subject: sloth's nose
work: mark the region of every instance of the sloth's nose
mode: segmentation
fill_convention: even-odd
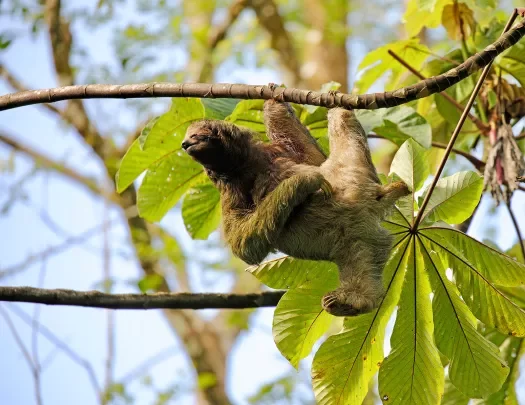
[[[184,141],[183,141],[181,145],[184,150],[185,150],[192,144],[188,141],[186,140]]]

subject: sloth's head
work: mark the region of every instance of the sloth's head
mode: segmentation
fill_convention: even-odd
[[[215,120],[203,120],[191,124],[188,128],[184,139],[182,143],[182,148],[195,160],[200,163],[207,169],[217,173],[221,173],[229,171],[233,168],[241,166],[249,157],[252,144],[252,136],[249,131],[243,130],[232,124],[223,121]]]

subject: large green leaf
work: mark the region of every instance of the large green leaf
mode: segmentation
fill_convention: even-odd
[[[333,317],[322,309],[321,302],[323,295],[337,287],[339,282],[338,274],[332,266],[328,272],[326,266],[312,266],[308,276],[303,283],[290,289],[280,300],[275,310],[273,321],[273,334],[275,342],[279,350],[290,362],[293,366],[297,368],[300,360],[310,353],[314,344],[328,329],[332,321]]]
[[[360,72],[360,76],[356,83],[356,88],[359,93],[364,93],[384,75],[390,71],[389,83],[385,90],[391,90],[399,86],[399,80],[402,74],[406,72],[406,67],[395,61],[388,51],[391,50],[404,59],[410,61],[411,65],[416,69],[420,69],[423,63],[428,56],[429,49],[426,45],[420,44],[418,39],[411,39],[407,40],[402,40],[390,43],[368,53],[363,59],[358,68]]]
[[[433,28],[437,28],[441,23],[441,17],[444,6],[453,2],[453,0],[410,0],[407,5],[406,11],[403,17],[405,23],[404,27],[407,32],[408,36],[412,37],[418,34],[424,27]]]
[[[214,231],[219,225],[221,216],[220,193],[210,181],[192,189],[187,193],[183,201],[182,208],[182,216],[187,230],[193,239],[206,239],[212,231]]]
[[[346,318],[343,331],[328,338],[321,346],[314,358],[312,369],[313,386],[318,405],[325,405],[361,404],[368,391],[369,382],[378,369],[383,359],[383,350],[384,330],[398,299],[403,281],[406,263],[405,253],[409,242],[405,241],[396,248],[391,255],[385,267],[386,295],[376,311],[355,317]]]
[[[406,140],[412,138],[425,149],[431,147],[432,129],[428,122],[412,108],[407,106],[399,106],[401,107],[392,108],[385,110],[360,110],[356,112],[356,116],[367,133],[373,130],[378,134],[401,146]]]
[[[449,376],[452,383],[463,393],[472,398],[478,398],[485,397],[499,390],[506,379],[509,369],[500,357],[498,348],[482,336],[476,329],[477,321],[460,297],[456,288],[448,279],[446,275],[446,267],[440,262],[438,254],[428,246],[428,241],[424,241],[422,250],[426,268],[430,277],[434,292],[433,305],[436,344],[440,351],[450,360],[449,367]]]
[[[158,221],[173,207],[186,191],[195,186],[203,183],[207,180],[207,176],[203,171],[201,165],[196,162],[183,152],[179,151],[166,157],[160,162],[149,168],[138,191],[138,198],[137,205],[140,215],[150,221]]]
[[[393,159],[390,170],[390,174],[394,173],[400,177],[409,187],[414,192],[420,189],[423,185],[430,172],[429,170],[427,151],[418,144],[412,139],[407,139],[399,149]]]
[[[225,107],[223,103],[216,99],[216,106],[208,100],[204,103],[199,99],[175,98],[172,102],[171,108],[165,113],[149,122],[143,130],[140,137],[129,148],[122,160],[116,177],[117,191],[121,192],[129,186],[141,173],[150,168],[156,168],[163,160],[172,158],[173,154],[181,150],[181,145],[188,127],[191,123],[206,117],[219,119],[224,118]],[[234,102],[229,102],[231,107]]]
[[[451,176],[443,178],[438,181],[425,210],[424,217],[434,222],[443,221],[449,224],[456,224],[464,222],[472,213],[479,201],[483,188],[483,179],[476,172],[469,171],[455,173]],[[429,191],[427,190],[424,195]]]
[[[309,354],[314,344],[327,330],[333,318],[321,308],[321,300],[324,294],[336,288],[339,281],[337,265],[328,262],[300,260],[286,257],[268,261],[258,266],[253,266],[247,269],[263,283],[273,288],[290,290],[280,299],[274,314],[273,327],[274,339],[278,348],[294,367],[297,367],[300,360]]]
[[[296,288],[308,282],[311,278],[315,278],[320,273],[326,274],[327,285],[321,288],[330,288],[331,283],[329,274],[338,274],[337,266],[333,263],[329,262],[303,260],[295,259],[288,256],[267,261],[257,266],[251,266],[246,270],[254,275],[259,281],[272,288],[277,289],[287,289]]]
[[[265,137],[266,131],[264,124],[263,111],[264,100],[243,100],[238,103],[233,111],[225,120],[234,124],[248,128],[258,133],[262,140]]]
[[[438,405],[443,392],[444,376],[444,371],[434,339],[434,328],[430,296],[431,291],[422,256],[419,248],[416,255],[416,240],[412,239],[407,265],[407,270],[399,304],[396,321],[391,340],[392,350],[381,366],[379,373],[379,392],[381,398],[389,398],[383,403],[405,405]]]
[[[525,266],[511,258],[500,253],[456,230],[437,228],[430,228],[420,231],[430,249],[438,253],[445,267],[452,269],[457,286],[461,293],[464,301],[476,316],[487,325],[495,328],[506,334],[525,336],[525,311],[505,295],[497,288],[496,284],[508,286],[519,285],[525,283]]]

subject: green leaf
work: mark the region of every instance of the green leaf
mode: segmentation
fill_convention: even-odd
[[[328,329],[332,321],[333,317],[322,309],[321,300],[324,294],[338,287],[339,281],[338,273],[334,271],[326,272],[324,266],[312,267],[308,277],[303,283],[287,291],[276,307],[273,320],[273,334],[275,342],[279,350],[290,362],[297,369],[299,361],[310,353],[314,344]]]
[[[499,391],[491,395],[487,399],[481,400],[475,400],[472,405],[519,405],[516,391],[517,387],[516,383],[520,373],[520,361],[523,357],[525,353],[525,344],[523,339],[508,337],[500,346],[501,351],[510,368],[509,376]]]
[[[434,222],[443,221],[449,224],[458,224],[463,222],[468,219],[476,207],[480,199],[483,188],[483,178],[473,171],[457,172],[451,176],[443,178],[438,181],[425,210],[424,216]],[[429,191],[427,190],[424,195]]]
[[[525,266],[511,258],[500,253],[456,230],[439,228],[429,228],[419,233],[424,237],[429,248],[439,253],[444,266],[451,269],[455,277],[456,284],[462,295],[464,301],[478,318],[487,325],[495,328],[506,334],[525,336],[525,312],[519,306],[506,296],[497,288],[496,284],[504,286],[515,286],[525,283]]]
[[[157,274],[150,274],[148,275],[147,275],[138,282],[138,286],[140,290],[142,293],[146,293],[152,291],[157,291],[162,284],[163,282],[163,277]]]
[[[266,130],[264,125],[263,110],[264,100],[243,100],[238,103],[233,111],[225,120],[237,125],[245,127],[259,133],[261,139],[265,138]]]
[[[373,131],[400,146],[407,140],[411,138],[424,148],[428,148],[431,146],[432,134],[432,129],[428,122],[411,107],[403,106],[398,107],[385,110],[360,110],[355,114],[363,126],[366,133]]]
[[[186,154],[179,151],[168,156],[148,170],[138,191],[138,199],[137,204],[140,215],[150,221],[158,221],[174,206],[184,193],[192,187],[207,181],[207,176],[203,171],[202,166],[193,160]]]
[[[206,239],[212,231],[216,229],[220,222],[221,214],[220,193],[210,181],[190,190],[186,195],[182,204],[182,216],[187,230],[193,239]]]
[[[316,278],[318,274],[323,273],[327,275],[325,281],[321,280],[320,288],[325,289],[331,289],[331,278],[330,274],[338,274],[338,268],[334,263],[321,261],[314,261],[294,259],[287,256],[282,258],[267,261],[257,266],[252,266],[246,269],[260,281],[269,287],[276,289],[287,289],[296,288],[309,282],[312,278]]]
[[[385,267],[386,295],[376,311],[359,316],[346,318],[343,331],[328,338],[321,346],[314,358],[312,369],[313,386],[318,405],[347,404],[361,404],[367,393],[369,381],[378,370],[383,359],[384,330],[398,299],[403,281],[406,262],[405,252],[409,243],[403,242],[392,253]]]
[[[424,240],[422,249],[425,266],[429,274],[434,292],[433,305],[436,344],[440,351],[450,360],[449,367],[449,376],[452,383],[463,393],[472,398],[478,398],[485,397],[500,389],[505,380],[509,370],[500,357],[498,348],[482,336],[476,329],[477,321],[460,297],[456,288],[446,277],[446,267],[439,261],[439,256],[427,246],[428,242]]]
[[[379,373],[379,392],[381,398],[389,398],[383,403],[405,405],[439,405],[443,391],[444,381],[444,371],[433,336],[434,330],[430,297],[431,289],[420,250],[415,253],[415,238],[410,250],[407,265],[407,270],[399,304],[396,321],[391,339],[392,351],[382,364]]]
[[[398,64],[388,52],[390,50],[394,52],[403,59],[410,61],[412,67],[418,70],[422,67],[424,61],[427,59],[429,50],[425,45],[420,44],[418,39],[411,39],[407,40],[402,40],[390,43],[379,48],[367,54],[359,65],[360,76],[356,83],[357,93],[364,93],[386,73],[390,71],[389,84],[385,90],[390,90],[399,87],[401,75],[406,72],[406,68],[399,63]]]
[[[412,139],[407,139],[399,149],[393,159],[390,170],[390,174],[394,173],[400,177],[409,187],[414,192],[421,188],[430,173],[428,162],[428,156],[426,150],[423,148]]]
[[[453,2],[452,0],[409,0],[406,11],[403,17],[405,23],[404,27],[409,37],[412,37],[418,34],[424,27],[433,28],[437,28],[441,23],[442,9],[443,11],[444,6]]]
[[[468,405],[470,399],[466,396],[453,385],[447,377],[445,381],[445,386],[444,393],[442,398],[441,405]]]

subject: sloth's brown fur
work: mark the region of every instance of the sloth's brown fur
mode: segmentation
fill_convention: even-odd
[[[341,286],[323,297],[322,303],[325,310],[334,315],[342,316],[355,315],[369,311],[376,307],[383,293],[382,272],[392,244],[392,236],[380,225],[398,198],[408,194],[407,186],[401,181],[382,187],[372,163],[366,135],[353,112],[340,108],[330,110],[327,116],[331,154],[327,159],[308,131],[299,121],[288,104],[270,100],[265,102],[264,115],[270,144],[256,141],[250,131],[222,121],[205,120],[192,124],[188,129],[183,146],[190,155],[204,166],[209,177],[220,191],[226,240],[234,253],[249,264],[259,264],[272,250],[278,250],[297,258],[332,261],[338,264]]]

